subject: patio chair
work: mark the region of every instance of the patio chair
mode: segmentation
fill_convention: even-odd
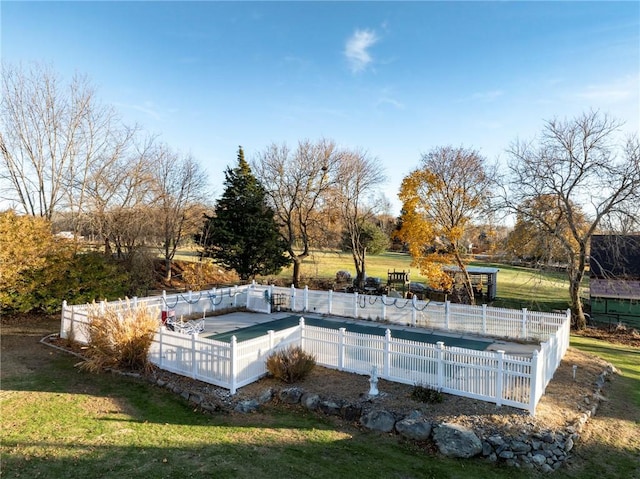
[[[184,322],[182,319],[178,319],[170,317],[167,320],[166,325],[169,330],[184,334],[196,335],[204,331],[205,321],[203,319],[196,321],[188,321]]]

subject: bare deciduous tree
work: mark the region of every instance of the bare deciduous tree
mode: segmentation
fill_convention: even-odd
[[[359,288],[363,288],[366,277],[366,243],[363,238],[365,225],[371,222],[380,208],[385,202],[380,197],[378,188],[386,179],[382,166],[377,159],[369,156],[366,152],[356,150],[345,152],[341,159],[335,188],[333,190],[333,208],[338,212],[348,238],[356,272],[356,277],[355,281]]]
[[[178,248],[186,237],[191,237],[201,228],[204,210],[204,193],[207,182],[207,176],[199,164],[191,155],[181,155],[173,151],[166,146],[162,145],[155,150],[153,167],[154,177],[154,189],[155,197],[153,210],[157,213],[154,218],[154,224],[158,231],[159,243],[165,262],[165,280],[170,282],[172,261]]]
[[[288,254],[293,262],[293,274],[292,281],[295,287],[299,287],[302,261],[310,255],[310,249],[316,239],[314,232],[318,232],[319,218],[318,211],[323,205],[327,193],[334,181],[341,154],[333,141],[323,139],[313,143],[308,140],[300,141],[295,151],[290,150],[285,144],[281,145],[272,144],[259,154],[254,164],[254,171],[265,188],[269,201],[274,209],[276,222],[279,222],[281,235],[288,245]]]
[[[92,163],[84,186],[86,198],[81,218],[83,228],[93,236],[98,236],[104,244],[105,254],[112,254],[112,244],[118,258],[129,257],[140,243],[151,235],[153,217],[150,208],[154,200],[153,189],[153,159],[152,154],[155,150],[155,138],[148,138],[144,142],[126,150],[122,150],[105,161]]]
[[[2,106],[0,112],[2,127],[0,134],[0,189],[2,199],[7,200],[27,214],[51,219],[54,213],[62,209],[76,213],[81,211],[87,179],[95,165],[119,155],[119,151],[126,148],[135,130],[123,127],[113,109],[99,104],[92,87],[85,77],[75,76],[67,86],[63,84],[52,68],[40,65],[33,65],[28,69],[16,68],[7,64],[2,64]]]
[[[569,284],[570,301],[575,326],[581,330],[586,324],[580,296],[580,286],[584,276],[590,239],[597,231],[605,217],[613,212],[632,207],[637,215],[637,202],[640,198],[640,149],[637,137],[631,137],[624,146],[616,142],[621,124],[606,115],[593,111],[570,120],[551,120],[546,123],[539,139],[529,142],[517,142],[510,148],[509,175],[503,195],[504,206],[513,213],[526,217],[557,238],[565,251]],[[555,198],[556,214],[552,216],[534,209],[522,207],[543,196]],[[577,208],[584,212],[587,221],[581,222],[582,216]]]

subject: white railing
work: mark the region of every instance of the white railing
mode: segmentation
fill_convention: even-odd
[[[171,332],[162,327],[156,332],[149,354],[150,361],[163,369],[229,389],[233,394],[239,388],[257,380],[266,374],[266,358],[272,351],[294,344],[315,355],[318,365],[359,374],[369,374],[375,365],[381,378],[401,383],[430,385],[447,393],[493,402],[527,410],[533,415],[537,405],[569,345],[570,316],[558,314],[461,305],[375,297],[363,295],[278,288],[253,285],[203,292],[171,295],[131,300],[133,307],[143,304],[163,312],[173,311],[178,316],[189,316],[232,307],[250,307],[266,312],[271,312],[271,300],[274,294],[285,294],[290,300],[287,309],[361,318],[447,330],[452,330],[515,338],[543,338],[539,348],[529,357],[451,347],[393,338],[389,329],[384,337],[308,326],[301,320],[298,326],[239,343],[232,337],[229,343]],[[87,343],[88,305],[68,306],[63,304],[60,336]],[[362,314],[376,312],[376,316]]]
[[[229,309],[246,307],[251,293],[253,298],[254,310],[258,310],[259,303],[264,303],[264,290],[258,290],[255,285],[246,285],[196,292],[177,293],[168,295],[164,292],[161,296],[154,296],[142,298],[135,297],[129,300],[131,305],[135,307],[144,305],[151,310],[157,311],[158,316],[164,323],[169,313],[178,319],[196,316],[209,316]],[[87,314],[90,304],[74,305],[68,305],[65,300],[62,307],[60,336],[66,338],[72,336],[76,340],[85,344],[88,340],[86,326],[88,322]],[[99,303],[103,308],[115,304],[121,305],[124,301],[115,301],[109,302],[103,301]],[[262,298],[259,302],[254,298]]]
[[[415,298],[409,299],[328,291],[313,291],[306,288],[301,289],[259,285],[253,285],[252,294],[266,298],[287,297],[286,308],[294,312],[311,313],[354,318],[446,331],[455,331],[497,337],[524,340],[546,341],[565,323],[570,314],[570,309],[563,314],[490,307],[486,305],[472,306],[446,302],[420,301]],[[272,312],[268,307],[265,311]]]

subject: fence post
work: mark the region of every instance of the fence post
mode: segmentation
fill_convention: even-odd
[[[198,371],[198,362],[196,358],[196,334],[192,334],[191,337],[191,341],[192,345],[191,349],[192,371],[192,379],[196,379]]]
[[[502,406],[503,392],[503,386],[504,364],[504,356],[505,352],[503,350],[499,350],[495,352],[497,361],[496,382],[496,406]]]
[[[308,295],[308,286],[306,285],[305,284],[303,296],[304,298],[304,306],[303,312],[308,312],[309,307],[308,300],[309,300]]]
[[[354,318],[357,319],[358,317],[358,293],[357,291],[353,293],[354,303]]]
[[[534,350],[531,361],[530,376],[530,397],[529,406],[528,410],[531,416],[534,416],[537,403],[538,390],[541,386],[540,381],[541,374],[539,374],[539,368],[541,363],[539,360],[539,354],[538,350]]]
[[[296,311],[296,290],[294,285],[292,284],[290,288],[291,289],[290,298],[290,307],[292,312],[295,311]]]
[[[138,298],[139,297],[135,296],[133,298],[133,305],[134,309],[137,309],[138,305]]]
[[[390,329],[386,329],[385,334],[384,345],[383,368],[383,377],[387,379],[390,377],[390,353],[391,333]]]
[[[67,335],[65,326],[66,322],[65,318],[65,314],[67,306],[67,301],[63,299],[61,315],[60,336],[61,338],[66,339]]]
[[[268,330],[267,335],[268,333],[269,341],[269,351],[271,351],[273,349],[274,345],[274,330]]]
[[[416,327],[417,317],[417,297],[414,295],[412,298],[412,310],[411,325],[412,327]]]
[[[333,294],[333,290],[329,290],[328,295],[328,314],[332,314],[332,310]]]
[[[168,307],[167,300],[166,290],[163,290],[162,293],[162,299],[163,303],[162,310],[166,312],[168,311]]]
[[[304,342],[305,336],[305,329],[306,331],[304,317],[300,317],[299,323],[300,329],[300,346],[303,351],[305,350],[305,340]]]
[[[386,320],[386,295],[382,295],[381,297],[382,309],[381,320],[384,321]]]
[[[236,393],[236,388],[237,380],[236,376],[237,372],[237,340],[235,335],[231,337],[230,350],[230,368],[231,372],[230,385],[230,392],[232,395]]]
[[[160,324],[159,331],[159,365],[160,369],[163,369],[163,343],[164,339],[163,334],[164,326]]]
[[[190,289],[188,292],[188,297],[187,301],[188,305],[188,315],[190,316],[192,313],[192,292]]]
[[[339,328],[338,355],[338,370],[341,371],[344,369],[345,345],[345,336],[346,328]]]
[[[437,385],[438,390],[442,390],[444,387],[444,342],[438,341],[436,344],[437,348],[436,350],[437,356],[437,382],[436,387]]]
[[[487,324],[486,326],[487,318],[487,306],[486,304],[482,304],[482,334],[487,334]]]
[[[215,305],[216,297],[216,289],[214,286],[209,293],[209,297],[212,308],[212,313],[215,313],[216,309],[216,303]],[[223,290],[220,297],[223,298],[224,292]],[[224,306],[223,304],[223,308],[224,310]],[[222,304],[222,299],[221,302]]]
[[[521,338],[526,340],[527,336],[527,308],[522,308],[522,317]]]
[[[274,293],[274,287],[273,285],[269,285],[268,290],[268,301],[267,308],[268,314],[272,314],[272,306],[274,299],[273,295]]]
[[[447,301],[445,301],[445,330],[449,330],[450,310],[450,303],[447,299]]]

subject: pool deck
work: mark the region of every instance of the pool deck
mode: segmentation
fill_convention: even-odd
[[[484,351],[496,351],[501,350],[508,354],[527,356],[531,356],[534,350],[540,350],[540,345],[536,343],[524,343],[514,342],[466,333],[428,329],[418,327],[414,328],[400,325],[386,324],[340,317],[331,317],[322,315],[287,311],[288,312],[277,312],[272,314],[248,312],[237,312],[205,318],[205,330],[199,335],[202,337],[231,332],[240,329],[289,317],[293,315],[309,318],[317,318],[329,321],[364,325],[384,329],[390,329],[392,337],[395,330],[433,334],[443,337],[473,341],[482,341],[490,343]]]

